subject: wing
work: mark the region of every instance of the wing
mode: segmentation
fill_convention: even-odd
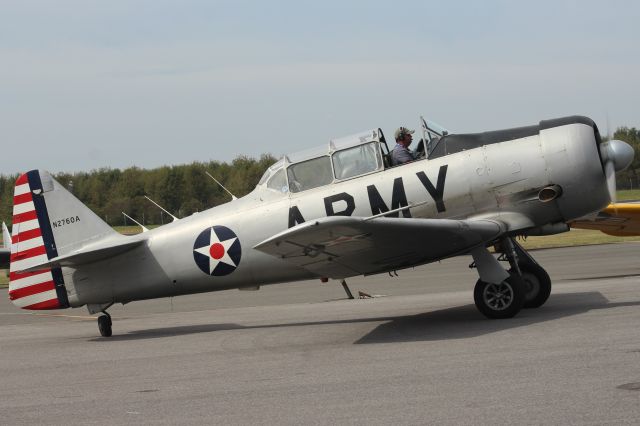
[[[640,236],[640,203],[616,203],[608,206],[600,212],[592,219],[581,219],[571,222],[570,226],[574,228],[599,230],[604,233],[615,236]]]
[[[302,267],[320,276],[335,278],[342,278],[363,274],[371,274],[393,270],[430,262],[465,253],[473,248],[493,240],[506,230],[501,222],[490,220],[407,219],[381,217],[372,219],[368,218],[333,216],[307,222],[280,233],[258,244],[254,248]]]

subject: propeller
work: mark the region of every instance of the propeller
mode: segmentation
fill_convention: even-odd
[[[634,150],[630,145],[623,141],[613,139],[600,144],[600,152],[603,164],[608,190],[612,203],[616,203],[616,182],[615,173],[623,170],[629,166],[633,160],[634,156]]]

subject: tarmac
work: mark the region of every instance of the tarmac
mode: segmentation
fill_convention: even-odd
[[[111,308],[114,337],[100,338],[95,320],[83,308],[34,314],[15,308],[4,296],[0,300],[0,425],[174,424],[365,424],[369,425],[466,424],[640,424],[640,243],[617,244],[532,251],[532,255],[549,272],[554,284],[550,299],[542,308],[525,310],[510,320],[487,320],[474,308],[472,292],[477,276],[466,256],[399,272],[399,278],[386,275],[348,279],[351,290],[380,296],[375,298],[348,300],[339,282],[308,281],[264,287],[256,292],[228,291],[141,302]]]

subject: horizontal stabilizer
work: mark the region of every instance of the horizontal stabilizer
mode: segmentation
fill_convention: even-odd
[[[74,252],[69,253],[36,263],[31,265],[25,269],[17,271],[22,273],[57,267],[77,267],[81,265],[91,263],[99,260],[103,260],[126,252],[142,244],[145,240],[141,239],[135,240],[131,240],[132,237],[128,237],[122,236],[122,238],[99,242],[82,248]]]
[[[469,252],[473,248],[494,240],[505,231],[505,227],[501,222],[490,220],[409,219],[384,217],[372,218],[332,216],[306,222],[276,235],[258,244],[254,248],[304,268],[320,276],[335,278],[343,278],[354,275],[371,274],[418,265]]]

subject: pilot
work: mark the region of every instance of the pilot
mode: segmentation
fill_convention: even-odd
[[[415,154],[408,148],[412,141],[412,134],[415,132],[405,127],[399,127],[395,132],[395,136],[396,144],[391,153],[391,162],[393,166],[403,164],[415,160]]]

